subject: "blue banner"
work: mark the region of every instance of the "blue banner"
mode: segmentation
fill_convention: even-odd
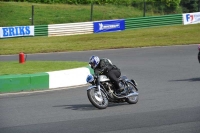
[[[115,20],[101,21],[100,21],[92,23],[94,24],[94,33],[107,32],[118,31],[125,30],[125,20],[123,19],[119,20]]]

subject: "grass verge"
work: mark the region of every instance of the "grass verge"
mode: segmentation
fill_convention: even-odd
[[[1,75],[10,74],[26,74],[42,72],[46,72],[59,70],[63,70],[75,68],[87,66],[87,62],[83,62],[67,61],[28,61],[23,64],[21,64],[15,61],[12,61],[8,62],[0,62],[0,66],[1,70],[0,73],[0,77]]]

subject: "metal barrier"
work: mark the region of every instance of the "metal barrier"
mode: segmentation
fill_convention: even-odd
[[[169,25],[182,24],[182,14],[177,14],[173,15],[169,15],[159,16],[147,17],[131,18],[125,19],[125,29],[130,29],[143,28],[147,27],[160,26]]]
[[[56,24],[48,25],[48,36],[60,36],[71,35],[86,34],[92,34],[93,32],[93,22],[84,22],[80,23],[74,23],[60,24]]]
[[[125,19],[125,24],[123,18],[123,23],[116,22],[116,20],[97,21],[91,22],[72,23],[60,24],[42,25],[30,26],[26,26],[4,27],[0,27],[0,38],[12,37],[33,36],[61,36],[70,35],[87,34],[91,34],[99,30],[101,31],[101,30],[105,32],[106,30],[110,31],[114,30],[114,29],[118,31],[120,30],[124,30],[124,24],[125,26],[125,30],[128,29],[132,29],[149,27],[160,26],[168,25],[183,24],[183,15],[181,14],[176,14],[172,15],[169,15],[145,17],[131,18]],[[194,21],[192,18],[190,21]],[[110,23],[110,22],[114,22],[115,23]],[[95,29],[95,25],[96,23],[96,27]],[[189,16],[188,19],[189,21]],[[30,34],[25,34],[28,33]]]
[[[34,28],[35,36],[48,36],[48,25],[35,25],[35,30]]]

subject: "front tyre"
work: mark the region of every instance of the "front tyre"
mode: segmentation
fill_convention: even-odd
[[[101,99],[101,98],[98,94],[98,90],[96,88],[92,88],[94,89],[87,90],[87,94],[88,98],[92,105],[99,109],[103,109],[107,108],[108,104],[108,99],[107,99],[105,94],[101,91],[101,94],[103,99],[102,100],[102,101],[98,99]]]
[[[139,96],[131,96],[126,99],[127,103],[132,104],[136,104],[138,102]],[[138,88],[137,90],[136,86],[128,82],[127,83],[130,93],[137,92]]]

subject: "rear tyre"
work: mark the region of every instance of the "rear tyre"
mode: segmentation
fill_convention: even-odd
[[[88,98],[92,105],[99,109],[103,109],[107,108],[108,104],[108,99],[107,99],[105,94],[101,91],[102,98],[103,98],[102,102],[98,100],[100,97],[98,94],[98,90],[96,88],[94,89],[87,90],[87,94]]]

